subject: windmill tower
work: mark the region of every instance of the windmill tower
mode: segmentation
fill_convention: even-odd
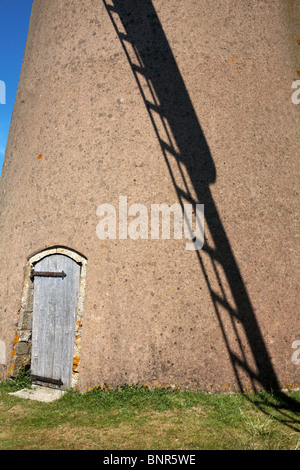
[[[299,379],[299,365],[291,360],[297,335],[296,233],[294,219],[297,206],[295,195],[298,145],[297,108],[291,99],[293,80],[296,76],[294,36],[288,33],[297,9],[279,2],[226,2],[142,0],[34,0],[25,54],[8,141],[0,187],[1,229],[0,317],[1,377],[16,375],[22,366],[28,367],[38,383],[64,388],[126,383],[160,384],[209,390],[281,388],[285,376],[292,383]],[[190,208],[195,218],[200,205],[204,205],[204,242],[197,234],[197,219],[182,221],[181,236],[175,234],[175,211]],[[152,210],[157,207],[166,214],[153,223]]]

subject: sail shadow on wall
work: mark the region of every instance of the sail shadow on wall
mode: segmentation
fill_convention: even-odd
[[[216,182],[216,170],[211,154],[180,72],[163,29],[151,0],[102,0],[124,50],[150,118],[180,204],[204,204],[206,228],[209,232],[210,244],[207,237],[202,250],[196,252],[197,260],[204,275],[214,309],[239,388],[243,391],[245,378],[254,390],[261,387],[270,391],[279,389],[278,381],[236,260],[234,256],[210,189],[210,185]],[[246,353],[240,330],[246,338],[249,352]],[[232,331],[230,335],[225,331],[229,324]],[[206,269],[209,262],[213,270]],[[228,300],[233,298],[234,308]],[[232,337],[237,338],[233,345]]]

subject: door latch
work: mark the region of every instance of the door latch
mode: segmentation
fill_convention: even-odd
[[[64,271],[60,272],[44,272],[34,271],[32,268],[30,277],[32,281],[33,280],[35,276],[44,277],[48,277],[63,278],[67,276],[65,272],[64,274]]]

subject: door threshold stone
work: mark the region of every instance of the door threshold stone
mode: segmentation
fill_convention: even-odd
[[[9,395],[16,396],[20,398],[28,399],[46,403],[55,401],[59,399],[64,395],[65,391],[39,386],[34,384],[31,389],[24,389],[14,392],[9,393]]]

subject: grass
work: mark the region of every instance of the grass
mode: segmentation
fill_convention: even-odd
[[[92,450],[96,449],[111,450],[224,450],[230,449],[239,450],[289,450],[300,449],[300,392],[291,392],[277,396],[264,392],[257,394],[208,394],[192,391],[184,391],[159,388],[151,390],[147,387],[131,386],[126,385],[112,390],[99,387],[83,394],[69,390],[60,400],[50,403],[41,403],[12,396],[8,393],[28,385],[25,377],[17,380],[0,383],[0,450]]]

